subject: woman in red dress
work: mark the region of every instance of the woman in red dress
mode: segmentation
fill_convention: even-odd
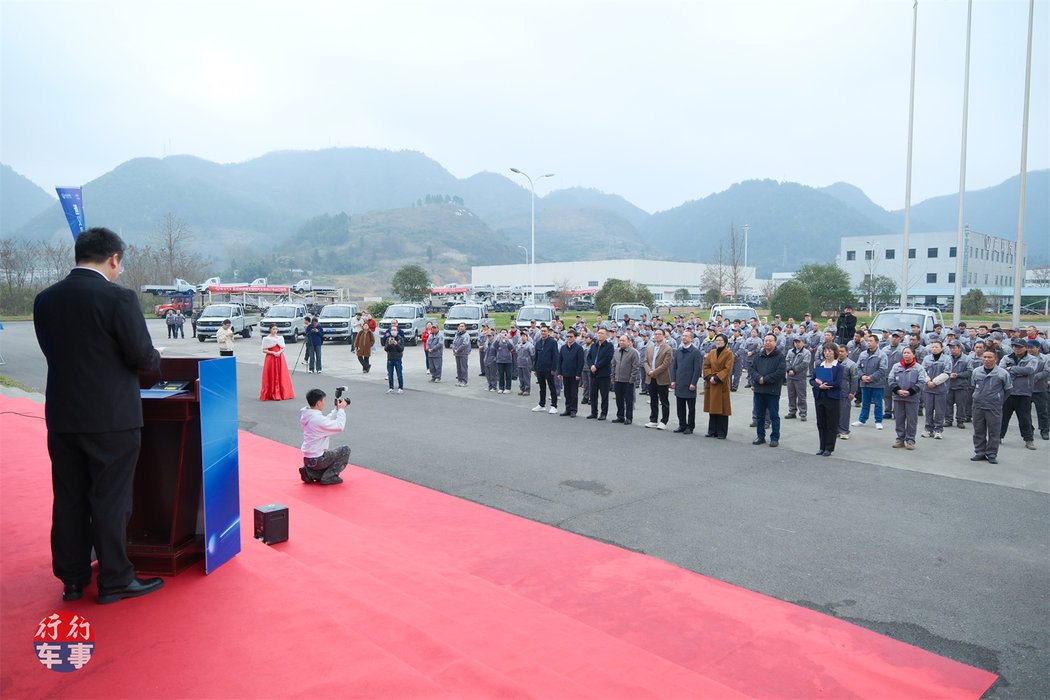
[[[269,334],[262,339],[262,348],[264,355],[264,360],[260,401],[295,399],[289,372],[284,354],[285,343],[276,326],[271,326]]]

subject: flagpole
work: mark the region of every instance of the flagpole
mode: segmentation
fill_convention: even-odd
[[[952,324],[957,327],[961,319],[961,305],[963,265],[963,261],[966,249],[964,237],[964,224],[966,172],[968,105],[972,8],[972,0],[968,0],[967,24],[965,48],[964,89],[963,101],[959,198],[955,281],[953,305],[953,317]]]
[[[908,306],[910,221],[913,137],[915,81],[917,30],[917,8],[918,0],[913,1],[913,27],[909,107],[906,182],[905,211],[903,243],[904,260],[902,271],[901,297],[900,306],[903,308]]]
[[[1015,268],[1011,325],[1015,328],[1020,325],[1020,309],[1021,289],[1024,278],[1024,225],[1026,185],[1028,128],[1033,28],[1034,6],[1034,0],[1030,0],[1028,27],[1025,87],[1021,149],[1021,156],[1019,208],[1017,241],[1015,253]]]

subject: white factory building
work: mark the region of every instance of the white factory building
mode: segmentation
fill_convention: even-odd
[[[904,249],[903,234],[849,237],[841,237],[837,264],[848,273],[852,286],[859,291],[868,276],[885,276],[897,283],[898,289],[902,287],[904,259],[908,257],[908,303],[928,305],[951,303],[954,297],[958,261],[962,257],[962,295],[973,288],[979,288],[988,297],[1012,296],[1014,286],[1017,242],[967,230],[960,251],[957,232],[910,233],[908,251]]]
[[[537,263],[535,267],[535,280],[537,299],[546,292],[563,289],[576,290],[598,290],[610,277],[647,285],[657,302],[672,302],[676,290],[685,288],[695,300],[702,296],[701,281],[707,268],[716,266],[699,263],[635,259]],[[530,265],[523,264],[472,266],[471,286],[518,287],[529,288],[531,284]],[[743,287],[749,287],[756,292],[755,267],[742,268]]]

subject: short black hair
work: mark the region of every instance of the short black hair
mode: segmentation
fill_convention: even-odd
[[[102,263],[116,253],[121,260],[127,247],[118,234],[104,227],[94,227],[81,232],[76,239],[74,249],[76,263]]]
[[[326,397],[326,394],[323,390],[316,388],[307,391],[306,398],[307,402],[310,407],[314,407],[320,401]]]

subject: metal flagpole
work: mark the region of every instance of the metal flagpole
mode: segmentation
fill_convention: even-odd
[[[913,7],[913,27],[909,107],[908,136],[906,178],[906,188],[903,245],[904,259],[902,271],[901,296],[901,308],[908,306],[910,223],[911,183],[913,139],[914,105],[915,83],[917,24],[917,8],[918,0],[914,0]]]
[[[966,179],[967,131],[968,119],[968,100],[972,6],[972,0],[968,0],[968,8],[965,53],[964,84],[961,153],[958,221],[956,256],[956,265],[952,324],[957,327],[961,319],[961,297],[963,266],[963,257],[966,253],[964,238],[964,208]]]
[[[1033,27],[1034,7],[1034,0],[1030,0],[1028,27],[1028,34],[1025,87],[1021,150],[1021,159],[1019,209],[1017,242],[1015,253],[1015,266],[1012,315],[1011,323],[1014,328],[1020,326],[1020,309],[1021,289],[1024,278],[1024,227],[1026,184],[1028,128]]]

